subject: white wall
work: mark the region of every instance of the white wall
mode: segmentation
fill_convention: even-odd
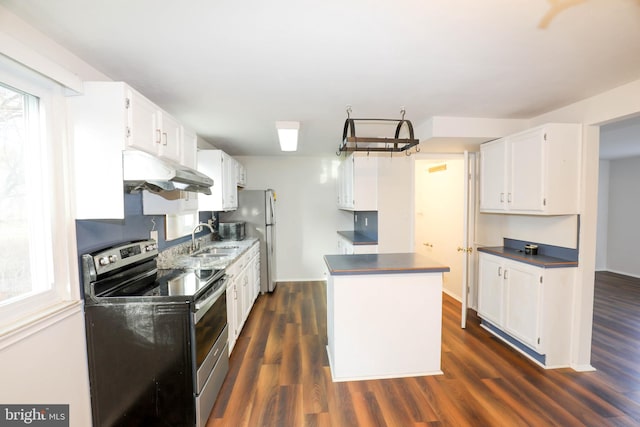
[[[0,401],[4,404],[69,404],[70,426],[82,427],[91,426],[90,400],[86,356],[86,349],[84,333],[84,314],[80,305],[64,315],[57,316],[46,329],[32,329],[32,334],[17,340],[10,346],[0,350],[0,375],[2,382],[0,389]]]
[[[0,387],[0,401],[4,403],[29,404],[70,404],[70,426],[75,427],[91,426],[91,414],[84,327],[84,318],[81,306],[78,305],[33,323],[27,327],[11,334],[3,336],[0,347],[0,376],[2,383]],[[0,53],[12,57],[11,53],[16,53],[23,59],[29,59],[31,68],[61,83],[60,79],[73,83],[83,80],[108,80],[108,77],[8,12],[0,6]],[[75,226],[73,218],[60,218],[67,226],[68,240],[75,242]],[[68,255],[55,252],[57,265],[68,265],[64,258]],[[73,289],[80,289],[76,278],[68,285]],[[66,122],[63,112],[57,111],[60,115],[61,126]],[[77,278],[77,271],[70,271],[69,276]]]
[[[537,117],[530,122],[534,126],[548,122],[571,122],[583,124],[582,164],[580,196],[581,200],[580,211],[581,216],[580,227],[579,264],[571,309],[573,313],[572,326],[572,366],[577,369],[591,369],[590,363],[593,315],[593,303],[597,224],[597,204],[598,192],[600,125],[619,119],[638,114],[640,110],[640,79],[625,85]]]
[[[413,166],[411,157],[401,154],[392,155],[386,154],[378,154],[378,238],[379,244],[378,253],[413,252],[414,239],[413,232],[414,191]]]
[[[607,270],[635,277],[640,277],[640,265],[638,261],[638,242],[640,242],[640,227],[638,227],[638,212],[640,212],[640,161],[640,157],[628,158],[610,161],[610,173],[608,215],[608,230],[606,250]]]
[[[353,230],[353,215],[337,209],[337,166],[340,158],[330,155],[326,157],[265,157],[239,156],[235,157],[247,168],[247,189],[262,189],[271,188],[276,191],[277,226],[276,233],[277,281],[325,280],[323,255],[337,253],[337,230]]]
[[[600,160],[599,164],[598,193],[597,230],[596,241],[597,239],[595,269],[598,271],[606,271],[607,269],[608,224],[609,198],[609,182],[610,160]]]

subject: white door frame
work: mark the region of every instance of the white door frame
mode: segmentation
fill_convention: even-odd
[[[469,306],[476,307],[475,297],[476,293],[475,289],[476,277],[475,234],[476,217],[477,213],[476,205],[477,201],[477,158],[476,154],[465,151],[464,153],[416,153],[412,155],[413,160],[412,164],[414,182],[416,173],[415,160],[443,159],[463,159],[466,177],[465,182],[464,220],[462,226],[463,227],[464,241],[461,253],[463,257],[462,268],[462,291],[461,326],[463,329],[466,325],[467,311]],[[413,233],[415,233],[415,213],[411,217]],[[414,211],[415,209],[415,187],[414,189]],[[470,294],[472,297],[472,301],[468,300]]]

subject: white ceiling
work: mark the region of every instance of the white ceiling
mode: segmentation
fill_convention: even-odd
[[[529,118],[640,78],[640,0],[481,0],[270,0],[192,0],[185,2],[162,0],[0,0],[1,4],[113,79],[126,81],[212,143],[233,155],[280,155],[274,121],[293,120],[302,122],[298,155],[332,154],[341,140],[347,105],[352,105],[354,118],[399,118],[401,106],[415,126],[435,115],[493,118]],[[538,26],[555,4],[578,3],[559,12],[545,29]]]

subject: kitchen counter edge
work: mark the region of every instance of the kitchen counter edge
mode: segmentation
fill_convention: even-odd
[[[479,247],[478,251],[501,257],[543,268],[567,268],[578,267],[578,262],[569,260],[542,255],[529,255],[520,250],[502,246],[497,247]]]
[[[424,256],[414,253],[389,253],[385,254],[362,254],[340,255],[325,255],[324,260],[330,275],[351,275],[384,274],[438,273],[449,272],[450,268],[437,263]]]

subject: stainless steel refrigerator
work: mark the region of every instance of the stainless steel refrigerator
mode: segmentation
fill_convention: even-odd
[[[246,221],[245,233],[247,237],[254,237],[260,240],[260,293],[271,292],[275,289],[276,264],[275,253],[276,234],[275,193],[273,189],[261,190],[238,190],[238,207],[236,211],[219,213],[219,222]]]

